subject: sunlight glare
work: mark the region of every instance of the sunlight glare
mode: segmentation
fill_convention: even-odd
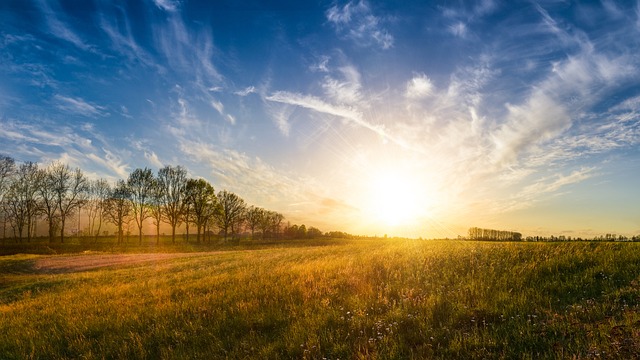
[[[401,173],[388,171],[373,176],[371,180],[370,193],[370,202],[369,207],[372,214],[375,219],[384,223],[389,226],[398,226],[418,221],[419,217],[424,214],[426,207],[424,192],[423,188],[418,184],[415,178]]]

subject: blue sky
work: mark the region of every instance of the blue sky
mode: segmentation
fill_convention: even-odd
[[[521,231],[527,234],[590,236],[608,233],[632,235],[640,233],[640,15],[638,2],[506,1],[186,1],[46,1],[10,0],[0,3],[0,152],[20,160],[46,163],[57,160],[82,168],[90,177],[125,178],[134,168],[182,164],[193,177],[207,178],[217,190],[233,190],[250,203],[281,212],[292,222],[362,234],[453,237],[472,226]]]

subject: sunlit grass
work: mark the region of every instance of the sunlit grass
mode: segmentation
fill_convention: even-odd
[[[352,359],[357,358],[587,358],[591,357],[626,358],[640,357],[640,314],[640,249],[637,244],[595,243],[556,244],[378,240],[374,241],[305,242],[305,246],[233,250],[90,271],[46,274],[33,268],[39,256],[19,255],[0,257],[0,353],[3,359],[48,358],[310,358]]]

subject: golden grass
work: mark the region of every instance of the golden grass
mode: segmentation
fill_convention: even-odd
[[[47,257],[28,255],[0,256],[0,358],[7,359],[114,359],[181,359],[204,358],[306,359],[507,358],[631,358],[640,356],[640,314],[640,249],[636,243],[566,243],[558,244],[380,240],[376,241],[310,241],[301,246],[262,246],[185,256],[176,255],[127,264],[107,262],[105,267],[73,268],[74,256],[64,271],[47,272],[36,264],[49,261]]]

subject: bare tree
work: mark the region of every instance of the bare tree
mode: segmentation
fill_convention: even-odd
[[[186,204],[186,194],[185,190],[187,179],[186,170],[180,166],[165,166],[159,170],[157,179],[160,190],[162,210],[164,218],[172,227],[172,242],[175,243],[175,238],[176,228],[182,222]]]
[[[111,192],[109,198],[105,201],[104,208],[104,213],[107,221],[113,224],[117,227],[117,243],[121,244],[123,240],[123,227],[129,223],[131,211],[130,191],[127,185],[123,180],[119,180]]]
[[[200,243],[202,229],[205,228],[209,220],[214,214],[216,212],[217,206],[215,191],[212,185],[204,179],[188,179],[186,187],[189,197],[193,219],[197,229],[197,242]]]
[[[265,217],[267,213],[264,209],[259,207],[251,206],[246,213],[246,218],[247,224],[251,232],[251,238],[254,239],[255,230],[260,228],[260,224],[263,222]]]
[[[53,242],[60,222],[60,218],[58,213],[57,196],[54,180],[52,173],[52,164],[47,168],[38,170],[37,183],[37,190],[40,199],[39,204],[41,214],[45,216],[45,220],[47,221],[49,242]]]
[[[162,190],[158,183],[157,179],[153,183],[150,196],[149,207],[149,212],[150,216],[153,220],[153,223],[156,227],[156,244],[159,244],[160,240],[160,226],[164,218],[162,203]]]
[[[0,155],[0,200],[8,188],[9,183],[13,175],[15,175],[16,169],[15,160],[11,157]]]
[[[7,211],[8,209],[11,225],[14,230],[14,236],[18,236],[21,241],[26,227],[27,242],[29,242],[32,235],[32,226],[38,211],[37,196],[37,189],[38,167],[36,163],[31,162],[27,162],[20,165],[18,169],[14,180],[9,187],[6,199]]]
[[[15,160],[9,156],[0,155],[0,215],[2,218],[2,232],[3,244],[6,237],[6,226],[8,215],[8,210],[7,205],[5,201],[5,197],[7,193],[10,184],[15,174],[16,170]]]
[[[279,232],[281,224],[284,219],[283,215],[274,211],[266,211],[265,215],[261,221],[260,226],[262,233],[263,239],[267,234],[271,234],[273,236],[277,236]]]
[[[86,200],[86,196],[88,188],[88,181],[80,169],[71,170],[68,165],[60,163],[53,163],[49,169],[56,198],[56,202],[60,219],[60,239],[62,244],[64,242],[65,226],[67,218],[71,217],[75,212],[79,210],[82,205]]]
[[[142,169],[138,168],[129,175],[127,182],[130,192],[130,198],[132,211],[139,231],[139,244],[142,244],[142,238],[143,234],[142,229],[144,221],[150,217],[150,208],[153,190],[155,186],[155,179],[151,170],[147,168]]]
[[[244,215],[246,207],[244,200],[234,193],[224,190],[217,193],[217,195],[219,206],[216,216],[216,223],[223,232],[225,242],[230,231],[232,236],[235,236],[236,231],[244,220]]]
[[[17,240],[21,242],[23,237],[23,232],[27,219],[26,201],[23,200],[18,182],[16,181],[10,185],[6,195],[4,207],[8,217],[10,225],[13,230],[13,237]]]
[[[105,205],[107,200],[111,194],[111,188],[108,182],[102,178],[89,182],[89,193],[87,211],[89,222],[89,231],[90,235],[95,236],[95,241],[97,242],[102,226],[105,210]]]

